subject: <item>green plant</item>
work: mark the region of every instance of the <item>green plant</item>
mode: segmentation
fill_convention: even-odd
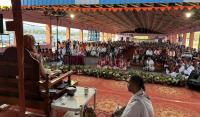
[[[185,78],[183,78],[181,74],[177,75],[177,77],[173,78],[169,76],[167,76],[157,73],[148,72],[132,70],[128,71],[125,72],[120,70],[106,69],[99,69],[95,67],[87,66],[72,66],[73,70],[77,71],[77,69],[79,74],[80,72],[84,75],[97,77],[97,78],[101,77],[102,78],[118,80],[123,81],[121,80],[126,80],[131,77],[135,75],[137,75],[141,76],[144,80],[144,82],[151,83],[161,84],[166,85],[181,86],[185,86],[186,82]],[[63,69],[67,69],[69,67],[67,66],[63,66],[62,65]]]

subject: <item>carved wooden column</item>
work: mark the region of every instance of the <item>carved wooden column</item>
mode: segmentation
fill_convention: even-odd
[[[185,32],[183,35],[183,45],[186,46],[186,38],[187,34]]]
[[[66,39],[67,41],[70,40],[70,27],[66,27]]]
[[[190,34],[189,47],[193,48],[194,35],[194,32],[191,32]]]
[[[81,28],[79,31],[79,42],[83,42],[83,30]]]
[[[51,35],[52,33],[51,23],[47,23],[49,24],[46,24],[45,29],[46,37],[45,41],[47,45],[51,47],[52,43]]]
[[[17,50],[18,68],[18,73],[19,75],[17,76],[18,80],[19,99],[19,107],[20,111],[19,116],[21,117],[25,117],[25,98],[24,81],[24,49],[23,32],[22,14],[21,5],[21,0],[11,0],[12,6],[13,17],[13,21],[6,22],[7,28],[8,26],[7,30],[11,31],[15,31],[16,43]]]

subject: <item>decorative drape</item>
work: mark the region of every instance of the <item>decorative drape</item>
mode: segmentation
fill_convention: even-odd
[[[101,11],[115,11],[113,12],[122,11],[139,11],[137,12],[142,11],[152,11],[152,10],[156,11],[161,10],[159,11],[164,11],[169,10],[167,11],[174,10],[182,10],[186,9],[184,10],[200,9],[200,6],[174,6],[158,7],[131,7],[115,8],[117,7],[113,8],[88,8],[76,7],[58,6],[52,6],[51,9],[52,7],[55,11],[59,10],[72,11],[94,11],[92,12]],[[34,6],[30,7],[26,6],[24,6],[21,8],[28,10],[42,9],[46,10],[45,9],[51,8],[48,6]]]

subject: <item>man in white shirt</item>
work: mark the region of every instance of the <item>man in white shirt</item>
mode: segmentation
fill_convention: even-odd
[[[152,56],[153,55],[153,51],[151,49],[147,49],[149,50],[146,50],[146,55],[148,56]]]
[[[184,71],[185,78],[188,79],[188,78],[192,72],[194,69],[195,71],[195,69],[192,62],[191,61],[187,69],[185,70]]]
[[[152,117],[154,116],[153,107],[151,102],[149,98],[146,96],[144,91],[145,91],[144,83],[143,79],[139,76],[134,76],[130,78],[128,82],[128,88],[129,92],[130,92],[134,94],[130,99],[126,107],[123,107],[112,114],[112,117]]]
[[[147,61],[146,62],[146,67],[145,65],[144,70],[150,71],[154,71],[155,70],[154,63],[154,61],[150,58],[152,57],[148,57]]]
[[[179,73],[183,73],[185,69],[185,64],[182,60],[180,63],[180,68],[178,69]]]

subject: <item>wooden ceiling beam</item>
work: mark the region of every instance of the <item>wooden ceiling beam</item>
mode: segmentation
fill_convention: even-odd
[[[125,11],[120,12],[116,13],[112,12],[113,13],[114,13],[116,17],[122,21],[122,22],[126,23],[129,27],[128,31],[129,30],[132,30],[135,26],[129,19],[129,17],[125,15]],[[120,15],[120,16],[119,17],[119,15]]]
[[[142,27],[142,23],[140,19],[138,17],[138,12],[136,11],[133,11],[132,13],[134,19],[135,17],[135,19],[138,23],[140,27],[138,27],[138,28]]]
[[[152,14],[151,27],[151,28],[149,29],[154,30],[155,21],[157,16],[157,14],[156,16],[157,11],[153,11],[155,12]]]
[[[132,12],[134,11],[129,11],[125,13],[128,13],[126,15],[130,16],[130,21],[131,19],[133,23],[134,21],[135,28],[137,28],[141,26],[137,20],[136,19]]]
[[[110,20],[114,21],[115,22],[119,25],[122,25],[123,27],[128,29],[130,27],[128,25],[123,22],[119,19],[114,16],[109,12],[105,12],[107,13],[103,13],[104,16]],[[103,14],[102,13],[98,11],[99,14]]]
[[[153,13],[150,11],[146,11],[148,12],[144,12],[146,13],[146,18],[147,16],[146,20],[146,24],[148,29],[150,29],[151,26],[150,21],[149,17],[150,19],[149,15]]]
[[[134,29],[134,30],[140,25],[138,25],[136,20],[134,20],[136,19],[132,17],[132,13],[131,12],[133,11],[126,11],[128,12],[123,12],[124,14],[131,24],[131,25]]]
[[[147,22],[147,13],[146,15],[145,11],[141,11],[140,14],[141,12],[140,17],[143,23],[144,27],[144,28],[148,29]]]
[[[165,17],[165,10],[159,18],[159,20],[157,20],[157,24],[155,28],[154,29],[155,31],[159,32],[159,28],[163,25],[163,20]],[[162,26],[162,28],[163,28],[163,27]]]

